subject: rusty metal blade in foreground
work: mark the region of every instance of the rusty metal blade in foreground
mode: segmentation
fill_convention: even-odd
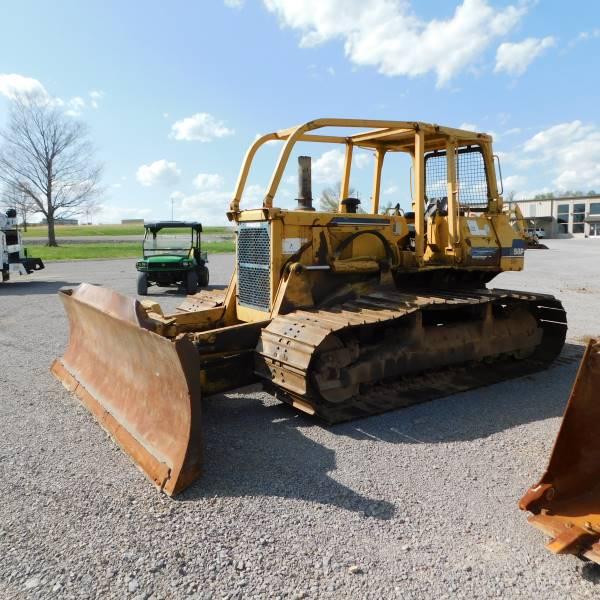
[[[520,508],[534,513],[529,518],[529,522],[554,538],[547,544],[551,552],[577,554],[600,564],[600,342],[591,339],[584,354],[552,453],[549,465],[540,482],[528,490],[519,503]]]
[[[73,290],[60,291],[60,295],[69,319],[70,335],[68,346],[64,356],[53,363],[51,371],[93,414],[99,422],[158,488],[169,495],[177,494],[200,475],[201,459],[199,358],[193,344],[185,339],[172,341],[154,333],[139,302],[108,289],[84,283]]]

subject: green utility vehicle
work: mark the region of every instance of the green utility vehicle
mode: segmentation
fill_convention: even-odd
[[[143,258],[137,261],[137,291],[139,295],[147,295],[148,287],[154,285],[164,287],[178,284],[183,286],[188,294],[195,294],[198,288],[207,286],[209,282],[209,271],[206,265],[208,261],[206,253],[201,251],[201,238],[202,226],[199,222],[161,221],[150,223],[144,223],[145,233],[143,244]],[[184,230],[188,230],[192,233],[190,237],[184,236]]]

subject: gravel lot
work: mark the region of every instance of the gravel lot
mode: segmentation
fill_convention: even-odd
[[[527,252],[527,272],[498,276],[494,286],[555,293],[563,299],[570,316],[569,344],[564,359],[547,372],[352,423],[325,428],[254,389],[206,400],[205,417],[206,475],[178,499],[160,496],[71,395],[49,373],[50,362],[62,353],[67,339],[67,323],[56,293],[59,287],[89,280],[133,295],[136,286],[133,260],[51,263],[45,271],[0,286],[0,473],[5,485],[0,511],[0,598],[244,598],[248,597],[313,598],[599,598],[600,569],[572,557],[554,557],[543,548],[544,535],[530,527],[515,503],[545,466],[576,369],[582,337],[600,333],[600,243],[593,240],[550,241],[551,250]],[[211,256],[211,282],[227,284],[233,261],[232,255]],[[160,294],[163,307],[174,308],[182,298],[173,291]]]

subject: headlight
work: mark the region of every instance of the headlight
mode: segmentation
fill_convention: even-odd
[[[147,263],[143,261],[140,261],[136,263],[136,267],[139,268],[145,268],[147,265]]]
[[[183,267],[189,267],[191,263],[187,260],[183,260],[181,264],[182,264]]]

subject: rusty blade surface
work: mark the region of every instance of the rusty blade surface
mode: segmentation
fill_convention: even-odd
[[[547,548],[556,553],[568,553],[580,555],[600,564],[600,342],[591,339],[584,355],[566,409],[547,469],[539,483],[531,487],[519,503],[520,508],[534,513],[529,518],[530,523],[553,537]]]
[[[83,283],[74,290],[61,291],[59,295],[64,305],[70,323],[70,337],[66,353],[52,365],[52,372],[92,413],[103,427],[159,489],[173,496],[199,477],[201,467],[200,400],[199,359],[193,344],[185,338],[171,341],[154,333],[139,302],[109,289]]]

